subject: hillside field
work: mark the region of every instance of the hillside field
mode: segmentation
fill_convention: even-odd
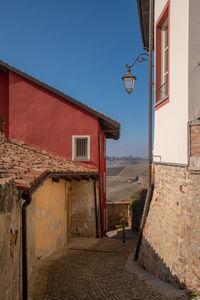
[[[115,165],[113,161],[112,162],[113,167],[107,167],[106,186],[107,200],[115,201],[122,200],[131,200],[131,196],[134,192],[147,186],[147,162],[146,160],[142,160],[141,164],[140,162],[136,164],[129,164],[130,160],[127,164],[128,165],[120,166],[119,167],[119,162],[118,160],[115,167]],[[137,176],[139,177],[139,181],[129,183],[127,179],[134,178]],[[125,159],[124,164],[126,161]],[[120,164],[122,163],[121,161]]]

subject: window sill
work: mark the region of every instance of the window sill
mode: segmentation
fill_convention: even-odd
[[[91,160],[88,158],[74,158],[71,160],[79,162],[87,162]]]
[[[157,110],[169,102],[169,96],[167,96],[167,97],[157,102],[156,102],[154,106],[155,110]]]

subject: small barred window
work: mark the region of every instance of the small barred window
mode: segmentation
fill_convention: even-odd
[[[76,160],[80,161],[85,160],[89,160],[89,137],[87,136],[73,136],[73,159]]]
[[[76,157],[83,157],[87,158],[87,149],[88,139],[86,138],[77,138],[76,141]]]

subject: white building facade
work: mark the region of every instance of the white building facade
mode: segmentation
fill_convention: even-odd
[[[199,16],[200,8],[200,0],[154,0],[154,26],[155,84],[154,88],[155,96],[154,109],[155,113],[153,161],[154,165],[154,190],[149,212],[143,234],[143,238],[139,254],[139,263],[148,270],[161,278],[179,286],[186,287],[192,290],[200,290],[200,20]],[[137,0],[143,44],[144,48],[148,50],[149,0]]]

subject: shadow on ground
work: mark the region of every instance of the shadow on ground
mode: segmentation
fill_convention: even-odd
[[[106,235],[111,238],[122,239],[123,241],[123,229],[121,228],[107,232],[107,234]],[[138,236],[138,234],[133,232],[130,227],[126,227],[125,230],[125,240],[136,239]]]

